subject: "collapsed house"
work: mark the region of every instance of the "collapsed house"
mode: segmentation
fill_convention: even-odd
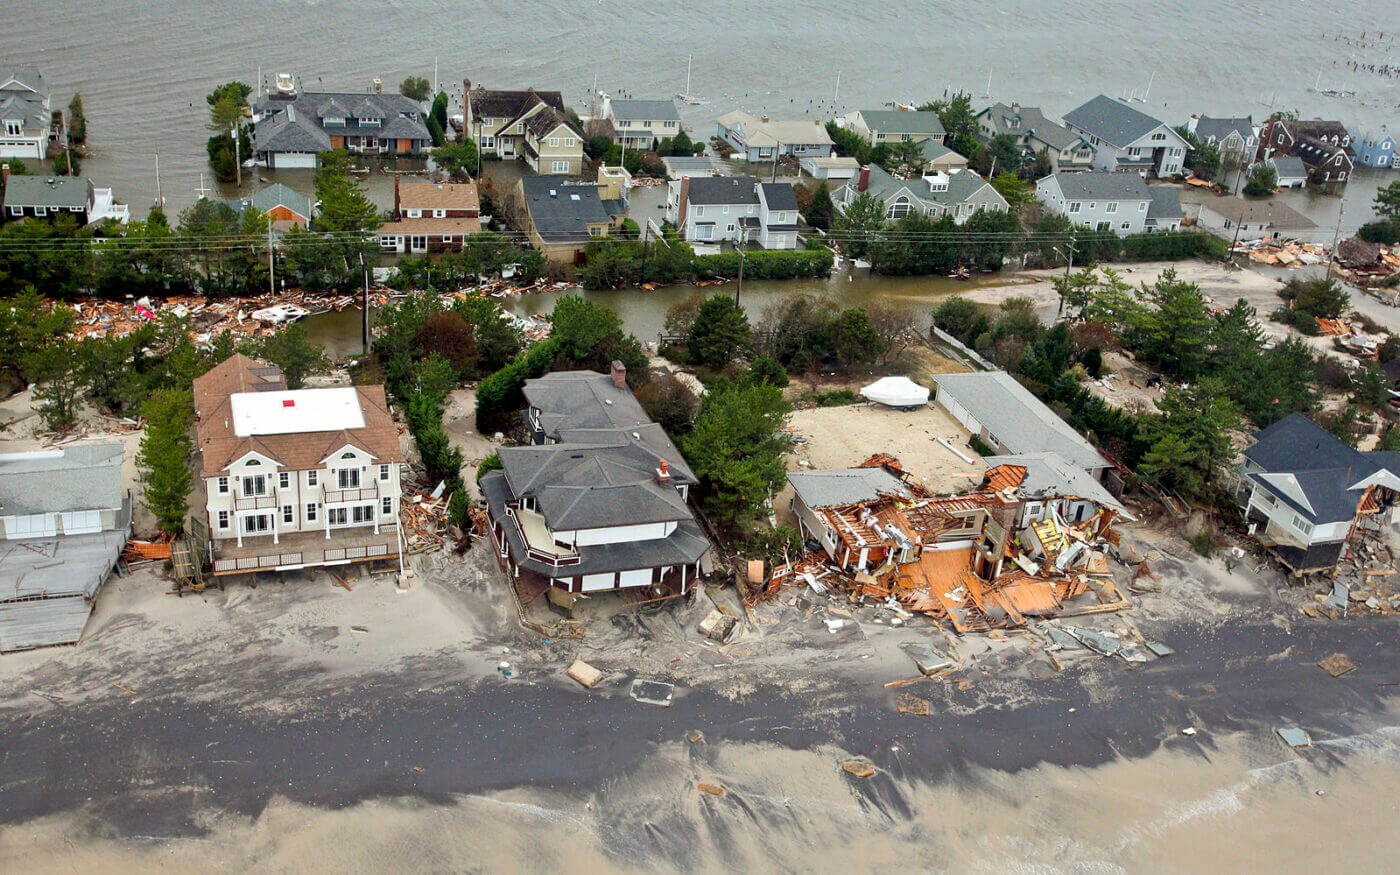
[[[800,560],[775,569],[766,587],[751,595],[750,602],[766,600],[789,584],[812,583],[815,588],[842,587],[858,598],[871,598],[949,623],[958,633],[1024,625],[1027,618],[1096,613],[1126,607],[1111,579],[1104,545],[1118,542],[1110,524],[1125,509],[1089,474],[1053,454],[1040,454],[994,465],[979,490],[956,496],[935,496],[909,476],[894,458],[877,454],[856,468],[789,473],[794,492],[793,508],[810,551]],[[1067,603],[1089,593],[1097,597],[1091,602]]]

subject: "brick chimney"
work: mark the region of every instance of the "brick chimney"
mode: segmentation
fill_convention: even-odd
[[[863,192],[867,190],[869,183],[870,171],[868,165],[861,167],[858,185],[858,191]]]
[[[665,459],[661,459],[655,473],[658,483],[665,485],[670,484],[671,480],[668,463]]]
[[[691,180],[691,176],[686,176],[681,179],[679,193],[677,226],[683,238],[685,234],[686,220],[688,212],[688,198]]]
[[[611,364],[611,369],[610,374],[614,385],[619,389],[626,390],[627,388],[626,375],[627,373],[625,365],[619,360],[614,360]]]
[[[394,177],[394,205],[393,209],[396,220],[402,217],[400,206],[400,177],[396,174]]]
[[[10,166],[7,162],[0,166],[0,186],[4,186],[8,184],[8,180],[10,176]]]

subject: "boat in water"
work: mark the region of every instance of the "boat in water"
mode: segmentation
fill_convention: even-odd
[[[677,99],[689,105],[698,106],[709,105],[711,101],[709,99],[695,95],[690,93],[691,79],[691,70],[692,56],[688,55],[685,91],[676,95]]]
[[[288,324],[310,314],[309,310],[293,304],[281,304],[257,310],[250,314],[252,319],[271,324]]]
[[[861,395],[870,401],[890,407],[902,409],[916,409],[924,406],[929,402],[930,390],[906,377],[891,376],[883,378],[861,389]]]

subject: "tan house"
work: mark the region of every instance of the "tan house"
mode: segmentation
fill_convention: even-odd
[[[471,87],[470,81],[465,81],[466,107],[464,118],[467,134],[475,140],[483,154],[491,154],[503,159],[523,157],[536,172],[576,175],[583,171],[583,136],[567,122],[563,101],[559,92],[513,91],[499,91]]]
[[[525,177],[518,182],[515,195],[521,207],[519,219],[523,225],[533,247],[552,260],[573,263],[580,263],[585,248],[590,240],[606,237],[619,228],[626,215],[626,200],[607,196],[617,192],[618,176],[609,177],[600,172],[601,184],[570,184],[565,177],[556,175]]]
[[[379,239],[382,248],[401,253],[417,253],[433,251],[461,250],[467,236],[481,232],[478,186],[474,183],[414,183],[402,184],[396,175],[394,213],[397,218],[380,226]]]
[[[286,570],[378,560],[401,560],[403,547],[399,519],[400,467],[405,460],[382,386],[288,390],[279,370],[237,353],[193,382],[201,485],[205,496],[210,552],[215,575]]]
[[[681,131],[681,120],[674,101],[665,99],[657,100],[622,99],[604,98],[604,117],[612,127],[613,142],[631,149],[651,150],[658,141],[675,137]]]

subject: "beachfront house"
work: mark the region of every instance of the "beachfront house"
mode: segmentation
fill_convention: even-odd
[[[1233,492],[1254,537],[1295,575],[1334,569],[1355,526],[1376,529],[1393,521],[1392,509],[1400,489],[1400,454],[1389,452],[1359,452],[1299,413],[1293,413],[1256,434],[1254,444],[1245,450],[1233,476]]]
[[[1000,134],[1012,135],[1022,150],[1034,155],[1047,154],[1050,160],[1052,172],[1068,172],[1092,169],[1095,150],[1086,138],[1048,119],[1038,107],[1023,107],[1014,101],[1011,105],[995,103],[979,112],[976,117],[979,138],[986,141]]]
[[[394,177],[394,219],[380,225],[378,235],[381,248],[400,253],[436,252],[461,249],[467,237],[481,231],[478,187],[475,183],[434,182],[412,182],[402,185],[399,176]]]
[[[273,183],[244,198],[234,199],[228,202],[235,212],[241,215],[250,208],[271,218],[274,231],[284,231],[294,227],[307,228],[314,217],[314,207],[310,198],[280,183]]]
[[[613,142],[630,149],[651,150],[659,141],[675,137],[681,129],[680,117],[674,101],[667,99],[656,100],[620,99],[605,97],[603,103],[603,116],[611,126]]]
[[[913,212],[932,217],[952,216],[957,224],[962,224],[978,211],[1001,212],[1010,210],[1008,203],[987,180],[970,170],[947,173],[928,172],[916,179],[907,179],[891,175],[874,164],[862,167],[859,176],[838,188],[832,194],[833,202],[840,210],[850,205],[860,193],[866,192],[880,199],[886,206],[886,219],[896,221]]]
[[[38,69],[25,66],[0,66],[0,158],[16,158],[42,160],[46,157],[50,140],[55,138],[48,85]]]
[[[1376,168],[1390,168],[1395,166],[1396,150],[1396,140],[1383,127],[1378,131],[1373,131],[1362,134],[1355,140],[1356,162],[1364,166]]]
[[[569,123],[561,94],[557,91],[537,91],[532,88],[521,91],[490,90],[479,87],[473,89],[469,80],[464,82],[466,101],[464,119],[465,129],[485,155],[506,159],[524,158],[532,169],[542,174],[577,175],[583,171],[583,135]]]
[[[1121,237],[1149,230],[1148,222],[1152,215],[1154,200],[1150,189],[1138,174],[1097,170],[1089,172],[1053,174],[1037,181],[1036,191],[1047,211],[1065,216],[1074,223],[1098,231],[1113,231]],[[1179,204],[1175,224],[1180,225]]]
[[[236,354],[193,381],[193,393],[197,419],[198,476],[204,496],[213,573],[220,575],[388,560],[400,563],[403,549],[399,519],[400,471],[405,459],[382,385],[288,390],[279,368]]]
[[[928,173],[939,174],[951,174],[968,169],[968,162],[966,157],[937,141],[931,139],[924,141],[921,145],[921,151],[924,162],[923,170]]]
[[[947,136],[937,112],[927,111],[872,109],[852,111],[842,119],[845,127],[861,136],[873,145],[892,144],[904,141],[945,143]]]
[[[740,110],[736,110],[719,117],[717,128],[717,137],[727,143],[738,153],[736,157],[751,162],[770,163],[782,156],[795,156],[799,158],[807,156],[828,157],[834,154],[834,144],[821,120],[801,121],[775,121],[764,115],[756,118]]]
[[[1354,170],[1355,156],[1352,137],[1343,124],[1336,121],[1286,119],[1274,114],[1269,120],[1260,135],[1257,157],[1261,160],[1267,160],[1277,155],[1293,156],[1301,160],[1307,169],[1309,184],[1326,189],[1335,189],[1345,185]]]
[[[0,455],[0,591],[0,652],[71,643],[79,641],[101,588],[112,571],[130,534],[132,511],[130,495],[122,487],[123,445],[117,442],[69,444],[60,449]]]
[[[1064,115],[1063,122],[1070,131],[1084,138],[1095,151],[1091,164],[1096,169],[1106,171],[1132,171],[1144,176],[1151,174],[1161,177],[1175,176],[1182,172],[1188,144],[1176,131],[1159,120],[1123,102],[1101,94]]]
[[[724,242],[742,246],[755,243],[766,249],[797,249],[798,208],[792,183],[763,183],[751,176],[731,177],[686,178],[669,182],[665,212],[666,219],[677,227],[683,239],[689,242],[718,244]]]
[[[1199,143],[1215,145],[1219,150],[1222,162],[1240,166],[1252,160],[1258,148],[1258,133],[1250,117],[1234,118],[1214,118],[1202,115],[1192,115],[1187,123],[1187,127],[1197,138]]]
[[[522,178],[517,182],[514,198],[519,210],[518,217],[533,247],[553,261],[576,263],[581,261],[585,247],[590,240],[607,237],[620,226],[626,214],[626,203],[609,184],[573,184],[564,176],[548,175]]]
[[[1269,237],[1299,239],[1311,242],[1318,236],[1317,224],[1303,214],[1277,199],[1247,199],[1229,196],[1218,197],[1209,193],[1189,191],[1183,200],[1185,212],[1195,220],[1196,226],[1229,240],[1237,239],[1249,240]]]
[[[4,180],[3,219],[8,222],[23,219],[53,220],[62,215],[72,216],[82,226],[113,220],[123,225],[129,221],[129,208],[127,204],[116,203],[111,188],[98,188],[87,177],[62,177],[21,175],[12,177],[6,164],[0,171]]]
[[[625,367],[614,361],[610,375],[586,371],[556,372],[525,382],[523,393],[528,406],[523,415],[533,444],[499,449],[501,469],[485,475],[479,483],[487,503],[490,536],[496,557],[525,595],[533,597],[551,588],[582,594],[643,589],[657,595],[687,594],[699,575],[709,544],[686,503],[689,491],[698,481],[665,431],[648,417],[627,386]]]
[[[256,98],[252,110],[254,158],[270,168],[313,168],[319,166],[319,153],[343,148],[353,154],[414,156],[424,154],[432,145],[421,106],[410,98],[377,90],[366,92],[314,92],[280,88]]]

